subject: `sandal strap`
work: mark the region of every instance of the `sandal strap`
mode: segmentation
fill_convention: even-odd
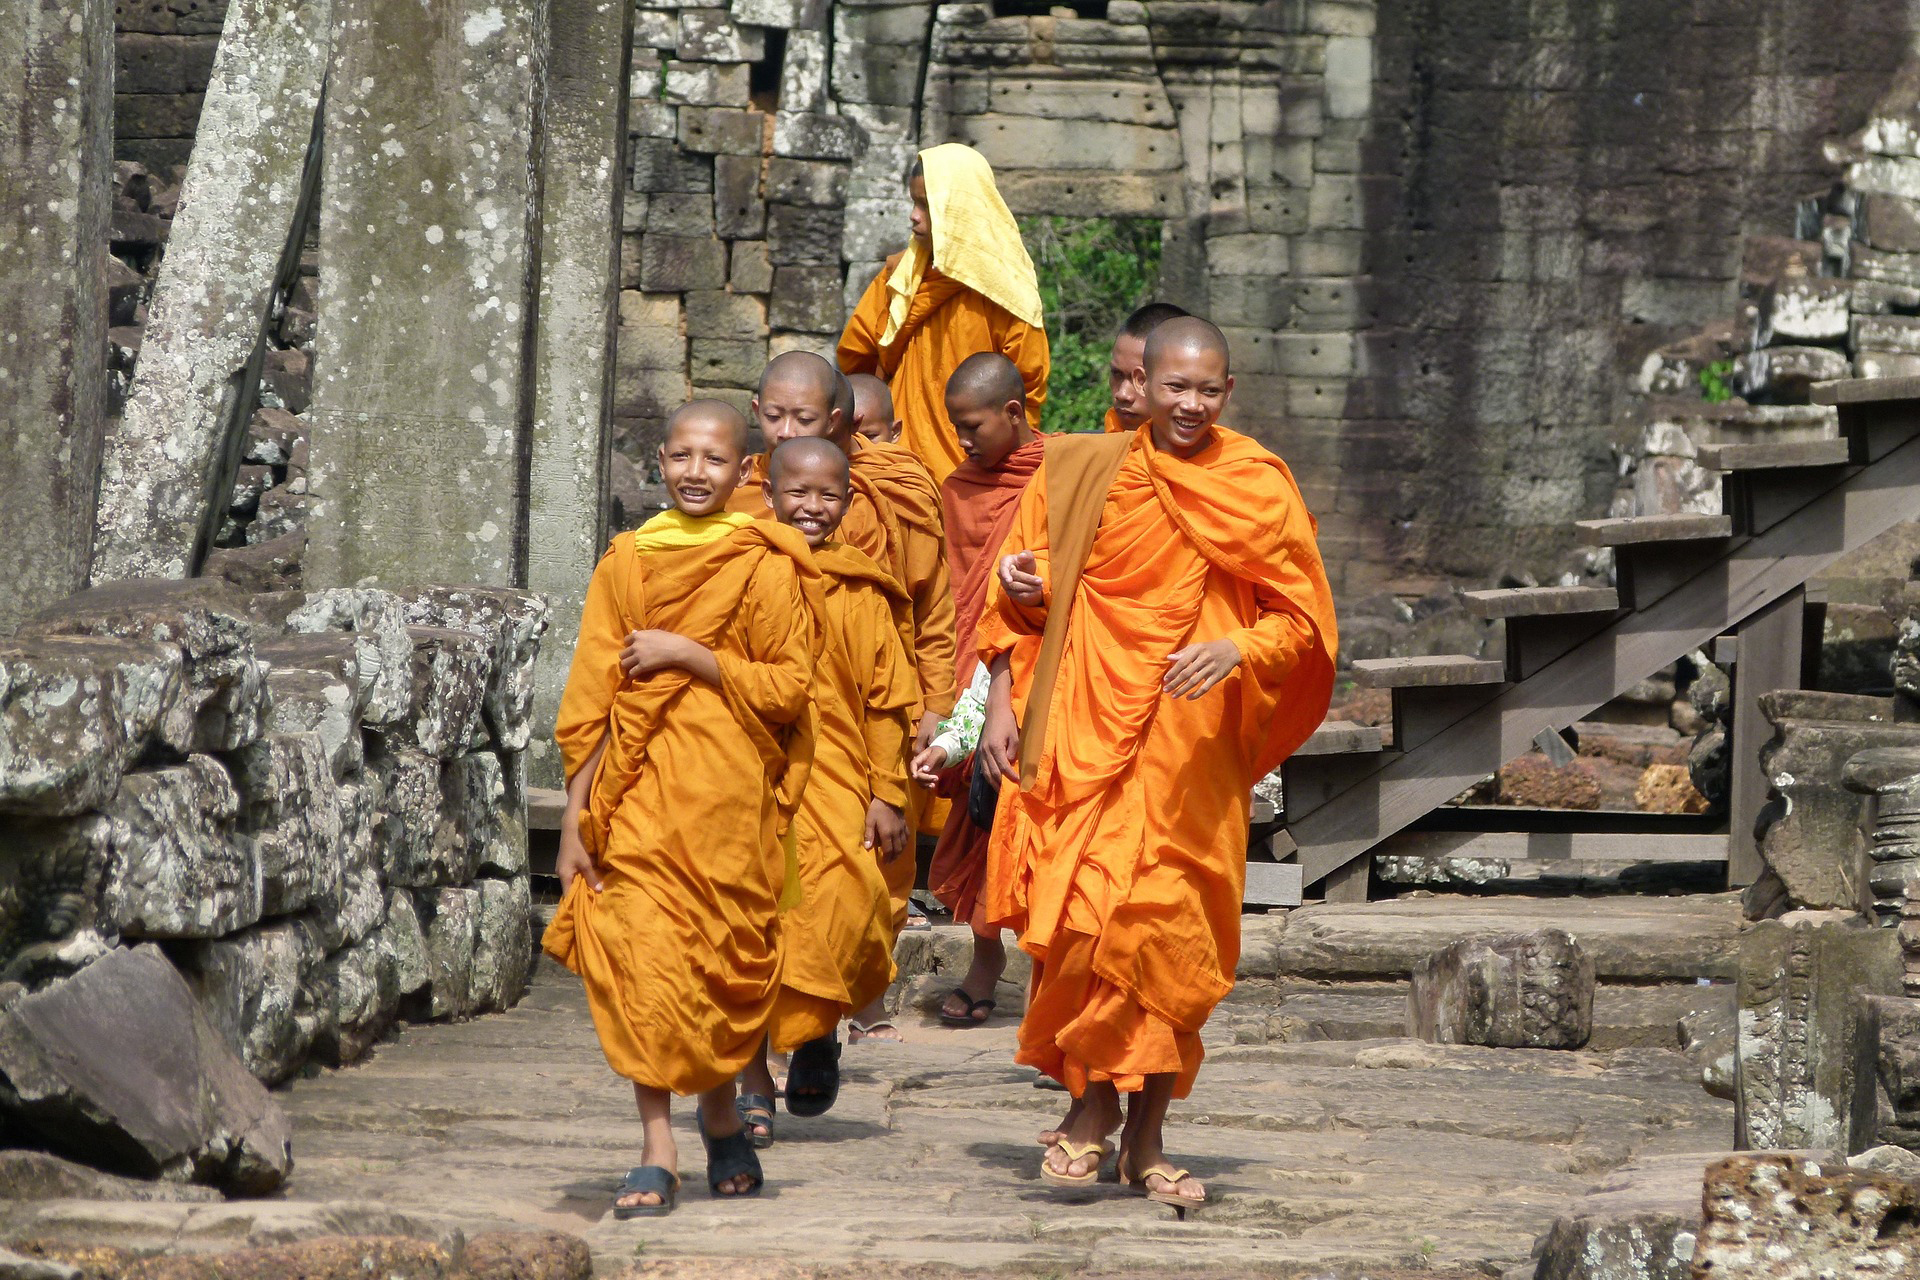
[[[1191,1172],[1184,1168],[1177,1168],[1168,1163],[1163,1163],[1142,1171],[1138,1171],[1136,1175],[1137,1180],[1142,1186],[1151,1176],[1160,1176],[1171,1186],[1178,1185],[1181,1181],[1193,1178]]]
[[[895,1023],[889,1019],[882,1018],[870,1023],[862,1023],[857,1020],[849,1020],[848,1025],[851,1030],[863,1035],[866,1035],[883,1028],[897,1031],[899,1029]]]
[[[627,1172],[616,1195],[617,1199],[633,1194],[647,1193],[660,1194],[663,1198],[678,1191],[680,1180],[676,1174],[660,1166],[646,1165],[632,1168]]]
[[[749,1134],[744,1129],[726,1137],[705,1139],[708,1167],[707,1176],[710,1189],[717,1189],[720,1184],[743,1174],[751,1175],[757,1187],[764,1182],[763,1170]]]
[[[1112,1147],[1104,1141],[1085,1143],[1077,1143],[1063,1138],[1052,1145],[1058,1146],[1067,1155],[1069,1163],[1080,1160],[1090,1155],[1098,1155],[1102,1161],[1111,1153]]]

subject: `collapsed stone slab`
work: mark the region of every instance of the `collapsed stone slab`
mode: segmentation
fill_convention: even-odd
[[[0,814],[73,815],[98,807],[112,797],[123,773],[139,757],[161,721],[182,698],[183,660],[177,648],[157,643],[42,636],[0,645]]]
[[[308,592],[290,592],[255,598],[252,605],[255,620],[273,631],[307,635],[349,634],[353,637],[356,673],[361,691],[360,711],[364,725],[372,729],[389,725],[406,715],[411,705],[413,647],[399,596],[374,588],[339,588]]]
[[[1563,930],[1547,929],[1483,939],[1464,939],[1429,956],[1412,970],[1408,1017],[1409,1035],[1429,1042],[1473,1044],[1509,1048],[1580,1048],[1591,1036],[1595,970],[1592,958]]]
[[[280,1185],[291,1168],[291,1130],[279,1107],[234,1054],[198,1006],[187,984],[156,946],[114,951],[78,973],[13,1003],[0,1013],[0,1111],[55,1149],[80,1160],[143,1175],[212,1182],[235,1194],[266,1194]]]

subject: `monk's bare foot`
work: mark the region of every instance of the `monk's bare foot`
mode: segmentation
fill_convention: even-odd
[[[1042,1132],[1038,1139],[1040,1145],[1052,1147],[1066,1138],[1083,1110],[1082,1100],[1074,1099],[1065,1115],[1055,1129]]]
[[[998,939],[975,934],[972,958],[968,971],[956,990],[949,993],[941,1007],[941,1017],[948,1022],[984,1022],[992,1013],[991,1003],[1006,962],[1004,946]]]
[[[1176,1195],[1181,1199],[1203,1204],[1207,1199],[1205,1186],[1190,1174],[1178,1177],[1177,1182],[1172,1176],[1182,1172],[1171,1165],[1162,1163],[1137,1174],[1145,1181],[1148,1194]]]
[[[677,1175],[677,1146],[668,1135],[659,1142],[650,1141],[644,1142],[640,1162],[644,1166],[655,1166]],[[664,1196],[655,1192],[632,1192],[618,1196],[615,1201],[616,1208],[656,1207],[664,1203]]]
[[[713,1157],[713,1144],[719,1140],[732,1137],[751,1128],[742,1119],[730,1100],[723,1102],[716,1093],[701,1096],[701,1120],[710,1161]],[[743,1195],[753,1191],[760,1181],[750,1174],[742,1173],[710,1185],[713,1192],[722,1196]]]
[[[1202,1183],[1168,1159],[1156,1136],[1143,1133],[1136,1136],[1122,1150],[1119,1168],[1123,1179],[1151,1195],[1171,1196],[1197,1204],[1206,1202],[1206,1189]]]
[[[904,1043],[904,1038],[897,1028],[892,1022],[882,1019],[867,1024],[857,1020],[850,1021],[848,1025],[848,1041],[849,1045],[868,1040],[886,1043]]]
[[[1049,1146],[1044,1158],[1048,1168],[1057,1174],[1078,1178],[1098,1169],[1106,1151],[1106,1137],[1122,1124],[1122,1116],[1117,1092],[1110,1082],[1089,1084],[1075,1104],[1076,1111],[1061,1137]],[[1068,1144],[1083,1154],[1069,1156]]]

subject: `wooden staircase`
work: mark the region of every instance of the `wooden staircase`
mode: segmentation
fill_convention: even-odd
[[[1840,430],[1836,438],[1707,446],[1701,464],[1722,471],[1722,514],[1629,517],[1576,522],[1580,542],[1614,550],[1616,588],[1552,587],[1467,592],[1464,602],[1476,616],[1502,623],[1505,661],[1453,656],[1359,661],[1351,669],[1358,685],[1392,691],[1392,745],[1352,724],[1329,723],[1285,766],[1273,855],[1296,862],[1303,886],[1323,885],[1330,900],[1364,900],[1372,853],[1510,761],[1688,653],[1730,633],[1739,637],[1734,699],[1732,818],[1722,848],[1733,884],[1747,884],[1757,872],[1751,820],[1765,794],[1757,750],[1770,729],[1756,710],[1760,692],[1799,685],[1804,628],[1803,585],[1833,560],[1902,521],[1920,518],[1920,378],[1846,380],[1815,386],[1814,401],[1836,406]],[[1692,840],[1648,854],[1645,840],[1548,830],[1501,832],[1475,849],[1470,839],[1400,841],[1399,850],[1525,857],[1537,844],[1546,856],[1711,856],[1712,840],[1693,830],[1676,833]]]

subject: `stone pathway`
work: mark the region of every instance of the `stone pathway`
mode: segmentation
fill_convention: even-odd
[[[934,1264],[1049,1272],[1163,1273],[1175,1255],[1179,1272],[1341,1274],[1472,1270],[1497,1274],[1525,1261],[1535,1236],[1602,1174],[1638,1156],[1724,1149],[1732,1137],[1731,1105],[1709,1097],[1680,1053],[1648,1047],[1577,1053],[1437,1047],[1401,1040],[1249,1043],[1264,985],[1253,981],[1208,1026],[1209,1060],[1193,1097],[1174,1106],[1168,1148],[1209,1183],[1217,1203],[1186,1222],[1109,1182],[1088,1193],[1057,1193],[1038,1181],[1035,1136],[1067,1101],[1011,1062],[1012,1020],[965,1032],[906,1018],[908,1044],[850,1046],[840,1104],[825,1119],[779,1117],[779,1143],[764,1156],[769,1186],[756,1202],[710,1198],[689,1103],[677,1115],[686,1184],[678,1212],[666,1219],[614,1222],[608,1211],[614,1181],[639,1155],[631,1092],[604,1067],[576,979],[543,960],[528,998],[512,1012],[461,1025],[409,1028],[362,1065],[296,1082],[281,1095],[295,1122],[297,1167],[289,1192],[296,1201],[373,1202],[383,1212],[477,1231],[515,1225],[564,1229],[585,1236],[603,1273],[636,1260],[666,1274],[710,1274],[699,1258],[755,1257],[752,1274],[801,1274],[789,1266],[875,1263],[874,1275]]]

